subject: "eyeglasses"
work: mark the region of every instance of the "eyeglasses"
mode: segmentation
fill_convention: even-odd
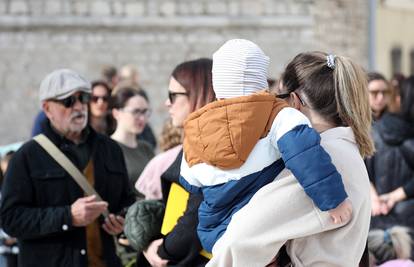
[[[183,95],[188,96],[188,93],[184,92],[175,92],[169,91],[168,93],[168,97],[171,104],[175,104],[174,103],[176,99],[177,95]]]
[[[277,98],[284,99],[290,97],[291,94],[292,93],[295,94],[298,98],[300,102],[303,105],[301,106],[306,106],[306,104],[298,93],[294,92],[291,92],[291,93],[287,93],[281,94],[276,95]]]
[[[134,116],[138,117],[143,116],[147,118],[151,115],[151,109],[146,108],[144,109],[121,109],[125,112],[129,113]]]
[[[91,96],[89,93],[85,93],[83,92],[78,95],[79,96],[73,95],[63,99],[51,99],[51,101],[56,102],[61,104],[67,108],[70,108],[74,106],[77,100],[79,100],[81,104],[86,104],[90,102]]]
[[[97,102],[99,101],[100,98],[103,102],[108,102],[109,98],[109,96],[98,96],[92,95],[91,97],[91,101],[96,103]]]
[[[286,93],[284,94],[279,94],[275,97],[282,99],[284,99],[290,97],[290,93]]]
[[[379,94],[381,94],[385,97],[389,96],[391,93],[391,91],[389,90],[370,90],[369,92],[374,98],[378,97]]]

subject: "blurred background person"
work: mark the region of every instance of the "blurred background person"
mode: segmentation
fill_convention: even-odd
[[[161,180],[161,176],[175,160],[182,148],[182,128],[173,126],[171,120],[167,120],[164,125],[161,133],[160,144],[161,153],[154,157],[147,165],[136,182],[135,187],[138,191],[145,195],[145,199],[162,199]]]
[[[396,113],[386,112],[383,115],[373,126],[373,137],[377,152],[371,157],[366,160],[367,168],[371,182],[371,192],[372,210],[371,229],[386,229],[396,225],[408,226],[413,231],[414,221],[414,112],[414,76],[411,76],[402,83],[400,88],[401,102],[400,110]]]
[[[119,81],[122,82],[128,81],[132,83],[134,85],[140,87],[139,74],[137,68],[132,64],[129,64],[122,66],[119,72]]]
[[[112,139],[118,142],[123,152],[130,182],[133,187],[141,174],[145,166],[154,155],[151,145],[144,141],[137,139],[137,135],[141,133],[145,127],[151,112],[147,96],[144,91],[129,87],[125,87],[119,89],[113,97],[113,101],[112,114],[116,122],[116,128],[114,132],[111,136]]]
[[[412,240],[409,234],[409,229],[405,227],[398,226],[394,226],[386,230],[379,229],[371,230],[368,235],[368,245],[370,256],[370,260],[371,266],[390,267],[414,267],[414,263],[410,259],[409,261],[412,244]]]
[[[111,65],[107,65],[102,68],[101,74],[103,81],[105,81],[107,84],[111,89],[115,87],[119,81],[118,71],[117,71],[116,67],[115,67]]]
[[[205,265],[208,260],[202,252],[202,248],[197,233],[196,229],[198,222],[198,208],[203,198],[200,194],[190,194],[182,188],[179,182],[182,153],[182,149],[173,163],[161,176],[161,182],[163,197],[163,201],[166,205],[166,209],[161,230],[162,237],[151,242],[147,248],[143,253],[145,257],[139,255],[137,261],[137,266],[154,266],[163,267],[167,266],[200,267]],[[173,126],[182,128],[184,121],[190,113],[213,101],[215,96],[212,86],[211,74],[212,68],[212,59],[201,58],[196,60],[188,61],[182,63],[176,66],[171,75],[169,85],[168,98],[165,103],[169,110]]]
[[[9,236],[0,228],[0,267],[18,267],[18,254],[19,250],[17,244],[17,239]],[[4,174],[6,173],[9,162],[14,155],[15,151],[11,150],[6,153],[0,160],[0,189],[1,191],[1,186],[3,182]],[[0,197],[1,199],[1,194]]]
[[[387,109],[387,105],[389,104],[391,91],[390,84],[382,74],[375,72],[369,72],[368,75],[368,81],[369,101],[370,105],[373,115],[373,120],[378,120]]]
[[[89,103],[89,123],[92,128],[96,131],[102,134],[106,135],[110,135],[113,131],[113,121],[111,113],[109,109],[109,102],[111,94],[111,90],[108,84],[101,80],[97,80],[92,82],[92,89],[91,100]]]

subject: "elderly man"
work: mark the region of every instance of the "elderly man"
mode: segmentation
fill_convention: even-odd
[[[39,94],[43,109],[48,119],[43,126],[45,136],[81,171],[103,200],[99,201],[95,195],[85,197],[85,193],[70,175],[34,140],[29,141],[18,150],[10,163],[3,187],[0,213],[2,226],[7,233],[18,238],[20,251],[19,262],[20,266],[104,266],[108,267],[121,266],[119,258],[116,256],[113,236],[122,232],[124,219],[118,214],[136,200],[129,184],[122,151],[114,141],[93,131],[87,124],[88,113],[87,108],[91,90],[90,83],[72,70],[62,69],[51,73],[42,81]],[[100,215],[108,211],[109,215],[105,218]]]

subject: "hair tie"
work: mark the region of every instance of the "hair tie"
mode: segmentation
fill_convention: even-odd
[[[326,57],[327,59],[327,66],[333,70],[335,69],[335,57],[337,56],[330,54]]]
[[[387,244],[392,242],[390,234],[389,229],[385,229],[387,230],[384,230],[384,235],[383,240],[384,238],[384,243],[388,243]]]

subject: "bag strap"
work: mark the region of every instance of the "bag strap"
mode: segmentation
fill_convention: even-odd
[[[63,167],[76,182],[80,186],[87,196],[95,195],[98,201],[103,201],[100,196],[93,187],[87,180],[86,178],[79,170],[60,150],[43,134],[39,134],[33,138],[57,163]],[[108,212],[106,210],[103,214],[105,217],[108,216]]]

